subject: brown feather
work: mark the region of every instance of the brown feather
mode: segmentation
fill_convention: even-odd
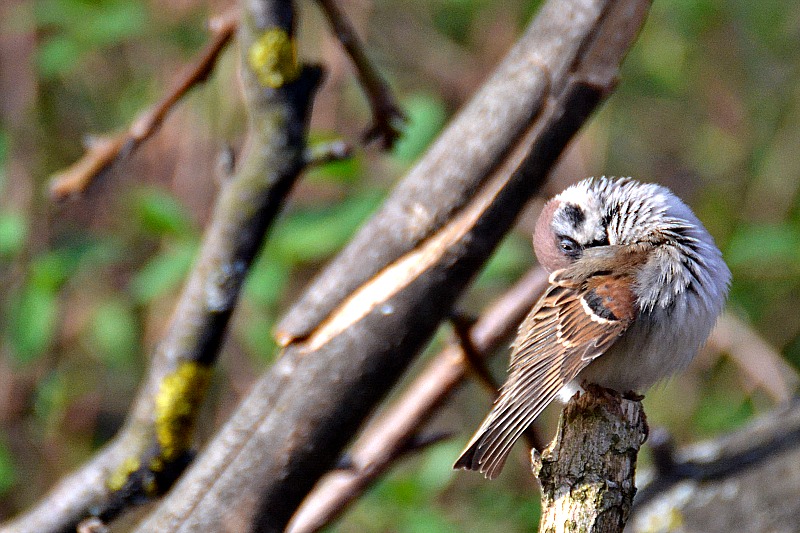
[[[628,247],[606,246],[615,250],[600,253],[552,274],[549,288],[521,324],[512,349],[509,375],[493,408],[453,467],[480,471],[491,479],[499,474],[513,444],[567,383],[571,381],[594,359],[602,354],[625,332],[637,313],[636,299],[632,289],[631,264],[643,261],[644,250]]]

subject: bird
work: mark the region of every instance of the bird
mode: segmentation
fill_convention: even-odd
[[[509,373],[489,414],[453,466],[482,473],[491,480],[499,474],[514,443],[556,396],[564,402],[589,383],[624,393],[638,393],[687,366],[709,335],[727,299],[731,275],[713,238],[688,206],[663,185],[605,176],[585,179],[569,187],[545,204],[535,226],[533,245],[538,262],[549,272],[548,287],[518,328],[511,350]]]

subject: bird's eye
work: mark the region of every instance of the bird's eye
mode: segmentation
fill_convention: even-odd
[[[559,247],[562,252],[566,255],[572,257],[576,257],[580,256],[582,251],[582,247],[573,239],[564,235],[559,238]]]

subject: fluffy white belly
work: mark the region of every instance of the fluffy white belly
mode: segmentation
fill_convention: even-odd
[[[698,306],[677,307],[670,312],[658,310],[651,315],[649,320],[641,320],[633,324],[608,351],[594,360],[570,383],[559,392],[559,399],[566,402],[578,390],[583,382],[593,383],[621,392],[643,392],[654,383],[685,368],[693,358],[707,337],[716,320],[716,315]]]

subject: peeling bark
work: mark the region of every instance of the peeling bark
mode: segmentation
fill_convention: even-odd
[[[647,436],[647,426],[641,401],[622,398],[608,390],[592,387],[586,392],[576,396],[566,406],[561,416],[555,438],[542,453],[532,452],[533,471],[542,485],[542,513],[540,533],[572,532],[603,533],[622,532],[629,517],[635,493],[635,469],[638,452]]]

